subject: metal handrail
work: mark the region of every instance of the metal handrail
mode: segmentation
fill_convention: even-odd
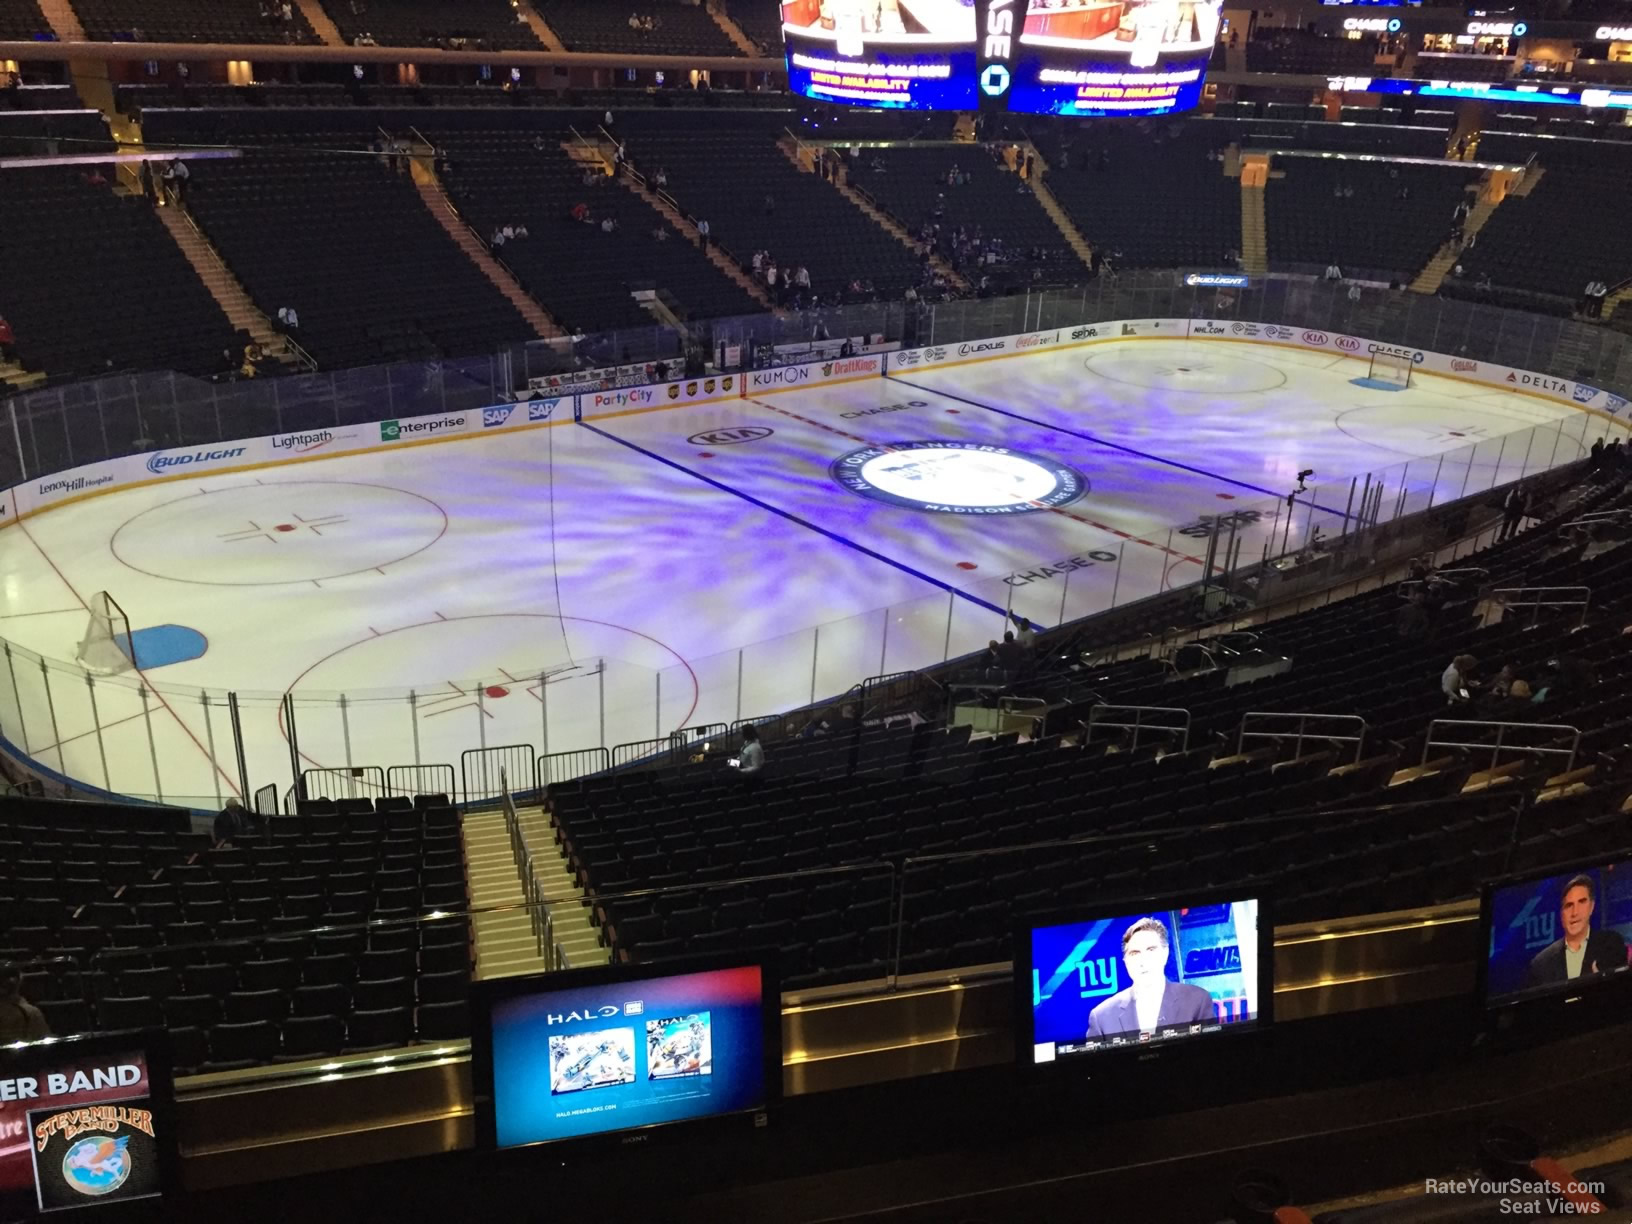
[[[1306,737],[1328,741],[1355,744],[1355,762],[1364,759],[1364,743],[1368,725],[1360,715],[1289,712],[1249,711],[1243,714],[1237,740],[1237,754],[1242,753],[1245,739],[1284,739],[1289,734],[1295,734],[1294,756],[1302,756],[1303,744]],[[1357,726],[1357,733],[1352,735],[1309,732],[1306,727],[1311,720],[1333,721]],[[1292,732],[1248,729],[1249,719],[1297,719],[1296,730]]]
[[[513,854],[520,876],[524,899],[529,915],[538,955],[547,972],[557,968],[555,957],[557,946],[554,936],[554,916],[539,881],[531,850],[526,840],[508,781],[506,768],[502,763],[499,767],[502,806]]]
[[[1150,731],[1181,732],[1180,751],[1187,751],[1191,725],[1191,713],[1186,709],[1171,707],[1124,705],[1113,703],[1100,703],[1090,708],[1086,726],[1085,745],[1091,741],[1096,727],[1107,727],[1133,730],[1132,749],[1137,749],[1141,730]],[[1167,713],[1183,715],[1182,724],[1172,725],[1144,722],[1144,716],[1148,713]],[[1108,711],[1132,712],[1134,716],[1133,723],[1108,721],[1103,712]]]
[[[1421,764],[1426,764],[1432,748],[1451,748],[1477,750],[1491,749],[1490,769],[1495,770],[1501,752],[1504,747],[1511,751],[1540,755],[1565,755],[1568,759],[1563,773],[1573,769],[1582,734],[1579,728],[1570,725],[1558,724],[1513,723],[1494,720],[1471,720],[1437,719],[1430,723],[1424,742]],[[1534,729],[1568,734],[1572,737],[1570,748],[1513,745],[1505,742],[1506,732],[1517,729]],[[1494,743],[1439,740],[1435,738],[1436,728],[1462,726],[1496,730],[1496,738]]]
[[[1577,628],[1585,624],[1591,597],[1591,588],[1584,586],[1538,586],[1529,587],[1499,588],[1491,592],[1492,597],[1499,599],[1503,606],[1509,608],[1532,607],[1531,625],[1536,625],[1541,607],[1580,607]],[[1579,595],[1580,599],[1558,598],[1538,598],[1527,600],[1510,598],[1514,596],[1541,596],[1550,592],[1564,592]]]

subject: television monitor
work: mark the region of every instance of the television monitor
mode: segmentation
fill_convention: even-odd
[[[1632,989],[1632,950],[1632,859],[1623,857],[1552,869],[1545,875],[1513,876],[1487,883],[1482,891],[1481,936],[1485,954],[1480,963],[1480,995],[1487,1009],[1500,1009],[1537,999],[1577,997],[1619,981],[1623,989]]]
[[[109,1215],[162,1216],[165,1196],[177,1188],[172,1079],[166,1035],[158,1031],[110,1033],[0,1046],[0,1218],[10,1219],[86,1207]]]
[[[773,970],[762,960],[742,957],[726,960],[598,967],[477,983],[473,1052],[479,1143],[492,1151],[544,1144],[645,1142],[656,1128],[682,1123],[749,1118],[760,1125],[781,1091],[780,995]]]
[[[1202,1048],[1226,1037],[1262,1029],[1272,1018],[1273,972],[1272,932],[1264,903],[1254,898],[1169,898],[1133,902],[1034,922],[1019,932],[1016,972],[1019,1012],[1016,1039],[1018,1059],[1027,1066],[1094,1060],[1118,1053],[1145,1055],[1180,1047]]]
[[[880,108],[961,110],[976,108],[976,0],[782,0],[781,13],[790,90],[819,101]]]
[[[1014,112],[1086,116],[1157,114],[1190,110],[1199,106],[1203,83],[1220,27],[1221,0],[1134,0],[1110,4],[1102,0],[1030,0],[1015,56],[1007,108]]]

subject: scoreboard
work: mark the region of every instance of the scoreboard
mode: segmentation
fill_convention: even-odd
[[[1195,108],[1219,29],[1221,0],[780,0],[790,88],[815,100],[864,106],[928,110],[973,109],[1081,116],[1158,114]]]

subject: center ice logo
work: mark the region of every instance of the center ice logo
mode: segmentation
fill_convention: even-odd
[[[1052,460],[1003,447],[954,442],[917,441],[857,449],[834,461],[829,472],[842,487],[870,499],[935,513],[975,515],[1001,515],[1049,510],[1075,500],[1087,493],[1088,481],[1072,468]]]

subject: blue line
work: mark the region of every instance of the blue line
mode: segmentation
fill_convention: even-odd
[[[1085,440],[1153,462],[1187,471],[1211,479],[1251,490],[1284,502],[1286,494],[1277,494],[1272,490],[1113,442],[1079,430],[1029,417],[1013,411],[977,401],[933,387],[913,383],[892,373],[886,373],[885,377],[913,388],[1050,430]],[[1315,504],[1316,509],[1342,518],[1344,513]]]
[[[812,522],[694,470],[634,443],[610,433],[586,421],[580,421],[581,425],[595,433],[707,484],[869,557],[889,565],[913,577],[1001,616],[1008,616],[1005,609],[972,595]]]

